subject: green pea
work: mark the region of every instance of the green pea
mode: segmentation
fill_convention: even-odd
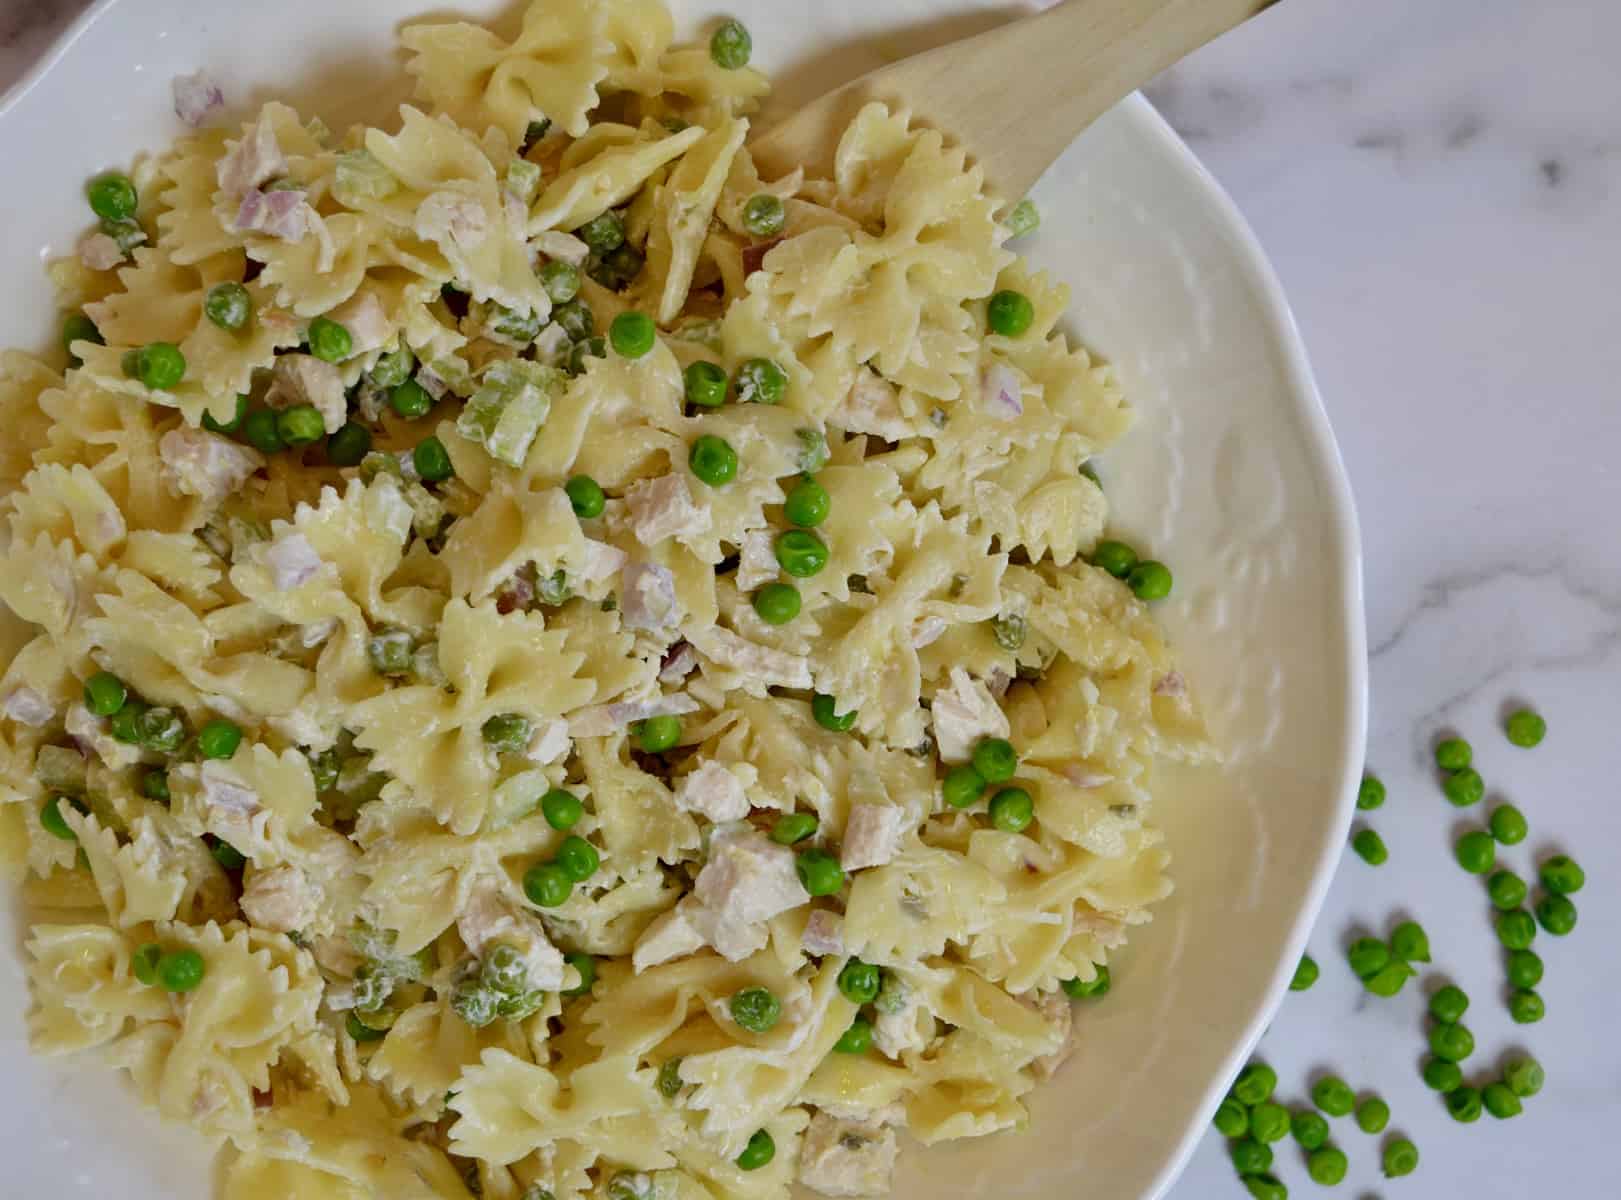
[[[574,232],[593,251],[600,255],[607,255],[622,246],[626,240],[625,226],[618,214],[609,210],[590,220]]]
[[[1307,1165],[1308,1174],[1313,1181],[1323,1186],[1334,1186],[1343,1181],[1348,1169],[1348,1160],[1344,1152],[1333,1146],[1326,1146],[1309,1154]]]
[[[556,852],[555,863],[573,883],[585,882],[596,873],[600,865],[600,857],[594,846],[582,837],[572,834],[563,840]]]
[[[1259,1174],[1271,1168],[1273,1160],[1273,1152],[1269,1146],[1252,1138],[1244,1138],[1232,1143],[1230,1150],[1230,1156],[1236,1171],[1242,1176]]]
[[[1436,1057],[1457,1063],[1465,1061],[1474,1051],[1475,1040],[1470,1030],[1460,1023],[1454,1024],[1441,1023],[1433,1026],[1429,1034],[1429,1043],[1432,1054]]]
[[[660,1067],[657,1078],[657,1090],[665,1099],[673,1099],[678,1096],[684,1084],[679,1071],[683,1060],[680,1056],[665,1060]]]
[[[562,867],[552,862],[533,866],[524,874],[523,887],[526,896],[535,905],[545,908],[558,907],[567,901],[572,893],[573,881]]]
[[[1294,1114],[1291,1121],[1291,1130],[1296,1140],[1304,1150],[1310,1151],[1318,1149],[1327,1143],[1330,1132],[1326,1119],[1316,1112],[1309,1110],[1301,1110]]]
[[[1468,807],[1480,802],[1484,795],[1485,788],[1483,779],[1477,771],[1471,767],[1466,767],[1447,776],[1443,783],[1443,790],[1450,803],[1457,807]]]
[[[821,572],[827,564],[829,553],[826,545],[818,535],[809,531],[795,529],[779,534],[774,543],[775,556],[783,572],[795,578],[810,578]]]
[[[811,813],[796,812],[783,815],[776,820],[770,834],[771,840],[782,845],[794,845],[812,836],[819,826],[818,818]]]
[[[1372,937],[1362,937],[1353,942],[1347,952],[1347,959],[1351,967],[1360,979],[1366,979],[1383,969],[1392,960],[1389,948],[1384,942]]]
[[[1445,1094],[1453,1091],[1462,1085],[1463,1079],[1462,1069],[1455,1063],[1439,1058],[1432,1057],[1426,1061],[1422,1071],[1422,1077],[1426,1085],[1437,1092]]]
[[[595,332],[595,319],[593,311],[581,300],[577,299],[557,306],[553,311],[552,319],[569,337],[571,341],[580,342],[590,338]]]
[[[1545,1015],[1545,1004],[1539,993],[1530,989],[1517,989],[1509,996],[1508,1005],[1510,1017],[1516,1024],[1528,1024],[1540,1022]]]
[[[308,340],[312,356],[330,363],[339,363],[350,357],[352,352],[352,337],[345,326],[324,316],[318,316],[311,321],[308,330]]]
[[[1533,989],[1540,983],[1544,974],[1544,965],[1539,955],[1529,950],[1517,950],[1509,953],[1506,964],[1506,974],[1509,982],[1515,989]]]
[[[812,849],[800,852],[796,858],[796,872],[802,885],[812,897],[837,894],[844,888],[845,876],[836,858],[822,850]]]
[[[745,230],[755,238],[770,238],[782,233],[786,222],[786,210],[783,201],[775,195],[764,193],[751,197],[744,206],[742,214],[742,223]]]
[[[871,1024],[865,1017],[857,1016],[833,1046],[833,1051],[837,1053],[855,1055],[866,1054],[871,1046],[873,1038],[873,1029]]]
[[[1539,876],[1543,885],[1548,891],[1560,895],[1567,895],[1579,892],[1585,883],[1585,872],[1574,860],[1564,855],[1557,855],[1546,860],[1539,869]]]
[[[1467,1086],[1461,1086],[1446,1094],[1445,1103],[1448,1111],[1454,1120],[1460,1123],[1472,1123],[1480,1118],[1482,1110],[1482,1101],[1480,1093],[1477,1089]]]
[[[1505,869],[1496,871],[1490,876],[1487,886],[1488,894],[1492,904],[1499,910],[1510,910],[1518,908],[1524,903],[1528,893],[1527,884],[1513,872]]]
[[[1374,866],[1383,865],[1388,859],[1388,851],[1380,835],[1372,829],[1364,829],[1356,832],[1351,844],[1354,851],[1367,863]]]
[[[1372,994],[1386,998],[1393,997],[1401,991],[1408,980],[1416,974],[1413,968],[1405,962],[1393,959],[1390,963],[1363,981],[1365,989]]]
[[[1321,1111],[1330,1116],[1338,1117],[1350,1114],[1355,1107],[1355,1092],[1341,1079],[1334,1076],[1328,1076],[1321,1079],[1311,1087],[1311,1100]]]
[[[796,618],[801,610],[802,601],[799,591],[792,585],[778,582],[765,584],[754,593],[752,603],[757,615],[767,624],[776,626],[786,624]]]
[[[1382,807],[1386,800],[1386,786],[1378,779],[1371,776],[1365,776],[1360,785],[1357,800],[1357,808],[1366,811],[1371,811]]]
[[[324,420],[320,412],[312,405],[304,404],[281,410],[276,416],[276,430],[282,442],[289,447],[297,447],[314,443],[322,438],[325,432]]]
[[[1040,214],[1034,202],[1028,197],[1017,203],[1003,222],[1009,233],[1010,238],[1018,238],[1033,232],[1040,226]]]
[[[644,752],[650,754],[663,753],[679,744],[683,729],[680,717],[673,715],[658,715],[635,723],[632,728],[639,747]]]
[[[979,740],[972,753],[972,763],[975,770],[987,783],[1001,783],[1012,779],[1017,772],[1018,764],[1017,754],[1010,742],[1005,739],[988,737]]]
[[[235,434],[241,429],[250,410],[249,397],[245,394],[238,394],[235,400],[235,405],[232,415],[225,421],[217,420],[211,411],[204,410],[201,421],[202,426],[211,432],[222,434]]]
[[[43,828],[54,837],[66,841],[77,841],[77,835],[63,818],[60,807],[64,802],[76,808],[80,807],[67,796],[58,795],[48,798],[43,804],[40,811],[40,822]]]
[[[1472,747],[1466,740],[1454,737],[1446,739],[1437,744],[1435,751],[1435,762],[1440,769],[1451,772],[1459,771],[1472,765]]]
[[[86,187],[86,196],[92,210],[97,216],[110,221],[127,220],[133,218],[138,208],[138,195],[133,181],[126,175],[116,172],[109,172],[91,179]]]
[[[410,347],[401,340],[395,349],[380,356],[368,374],[369,381],[378,389],[393,389],[409,380],[415,365],[415,356]]]
[[[1462,1019],[1469,1006],[1469,998],[1461,988],[1450,984],[1441,988],[1431,997],[1428,1007],[1430,1015],[1443,1024],[1455,1024]]]
[[[206,974],[206,964],[201,955],[195,951],[187,949],[164,954],[158,963],[156,972],[159,983],[167,991],[174,993],[185,993],[193,990],[201,984]]]
[[[1504,1071],[1504,1081],[1515,1095],[1522,1098],[1528,1098],[1540,1093],[1545,1083],[1545,1070],[1535,1059],[1528,1057],[1519,1057],[1509,1062]]]
[[[147,798],[164,803],[169,803],[171,795],[166,772],[161,770],[153,770],[145,773],[141,781],[141,793]]]
[[[157,969],[163,953],[161,946],[156,943],[146,943],[133,952],[131,958],[131,972],[137,982],[145,986],[153,986],[158,982]]]
[[[1470,874],[1484,874],[1491,870],[1495,862],[1495,842],[1491,835],[1482,831],[1471,831],[1461,836],[1455,846],[1455,857],[1460,866]]]
[[[756,358],[745,361],[739,366],[734,377],[734,388],[739,402],[747,403],[752,402],[773,405],[780,403],[786,394],[788,378],[784,369],[770,359]]]
[[[431,394],[414,379],[406,379],[389,391],[389,403],[394,412],[401,417],[408,420],[415,420],[427,415],[432,409],[435,403]]]
[[[695,439],[689,451],[689,466],[694,476],[707,485],[714,487],[722,486],[735,480],[738,469],[738,456],[733,447],[725,440],[715,435],[705,434]]]
[[[505,996],[521,995],[527,988],[529,980],[528,964],[516,947],[508,944],[498,944],[488,949],[482,963],[479,978],[484,985]]]
[[[84,341],[99,345],[105,345],[104,339],[93,321],[80,310],[69,314],[64,318],[61,334],[62,347],[68,352],[71,366],[79,366],[82,360],[72,352],[72,347],[75,342]]]
[[[1274,1102],[1268,1101],[1254,1107],[1250,1114],[1251,1136],[1264,1143],[1275,1143],[1288,1136],[1290,1129],[1290,1116],[1285,1108]]]
[[[171,754],[178,750],[184,741],[186,733],[184,723],[173,710],[164,707],[146,708],[138,715],[137,722],[140,745],[144,748],[158,753]]]
[[[764,1129],[759,1129],[752,1134],[744,1149],[735,1160],[737,1166],[744,1171],[752,1171],[762,1168],[771,1162],[775,1153],[775,1143],[770,1133]]]
[[[496,1019],[499,998],[495,992],[474,979],[466,979],[457,984],[451,995],[450,1006],[453,1012],[472,1028],[485,1028]]]
[[[518,753],[527,747],[533,735],[533,727],[530,721],[520,714],[508,713],[491,716],[481,726],[481,735],[485,744],[498,753]]]
[[[574,300],[579,294],[582,284],[582,278],[578,268],[567,262],[553,259],[542,266],[538,274],[541,285],[550,300],[555,304],[562,304]]]
[[[1092,553],[1091,563],[1116,578],[1122,580],[1127,579],[1138,563],[1138,556],[1133,548],[1121,541],[1107,540],[1099,543]]]
[[[992,826],[1002,832],[1019,833],[1026,829],[1033,821],[1033,799],[1026,789],[1016,787],[999,790],[989,802],[988,813]]]
[[[1223,1136],[1231,1139],[1245,1136],[1249,1131],[1250,1120],[1248,1110],[1231,1096],[1223,1099],[1213,1117],[1212,1124]]]
[[[992,295],[987,312],[987,324],[992,333],[1001,336],[1015,338],[1022,336],[1031,328],[1035,317],[1034,305],[1026,295],[1012,290],[1001,290]]]
[[[729,1001],[729,1012],[734,1022],[741,1028],[753,1033],[762,1034],[767,1032],[777,1024],[781,1015],[781,1002],[771,990],[761,986],[752,986],[740,990],[732,995]]]
[[[328,463],[338,467],[357,467],[371,450],[373,438],[370,430],[366,426],[350,420],[328,438],[326,452]]]
[[[1146,560],[1139,563],[1131,572],[1127,581],[1135,595],[1141,600],[1148,602],[1160,600],[1168,596],[1172,589],[1172,575],[1168,568],[1156,561]]]
[[[1577,924],[1578,916],[1576,906],[1566,895],[1551,893],[1542,897],[1536,904],[1536,915],[1543,929],[1554,936],[1564,936],[1573,931]]]
[[[450,478],[454,473],[454,468],[447,450],[439,438],[430,435],[417,444],[412,453],[413,464],[418,475],[425,483],[438,483]]]
[[[881,973],[878,967],[864,962],[857,958],[851,958],[841,970],[837,980],[838,987],[845,997],[858,1006],[872,1002],[877,997],[881,984]]]
[[[589,475],[575,475],[568,480],[565,486],[565,492],[569,499],[575,515],[582,519],[591,519],[601,516],[605,508],[606,497],[600,485]]]
[[[243,732],[234,722],[220,717],[206,722],[199,731],[197,737],[198,750],[204,759],[228,760],[236,754],[242,740]]]
[[[269,455],[279,453],[285,446],[277,427],[276,413],[268,408],[258,408],[249,412],[244,418],[241,430],[243,440],[260,452]]]
[[[141,739],[140,718],[148,706],[143,702],[134,697],[130,697],[122,708],[108,719],[108,731],[115,740],[123,744],[138,744]]]
[[[858,716],[857,710],[852,709],[840,715],[836,710],[836,702],[833,696],[822,693],[815,693],[811,703],[812,715],[818,725],[831,732],[847,732],[855,726]]]
[[[614,351],[622,357],[629,359],[637,359],[643,357],[653,349],[656,341],[656,328],[651,318],[641,312],[627,311],[616,316],[610,326],[609,341]]]
[[[560,831],[568,831],[583,818],[583,805],[576,795],[569,791],[559,788],[554,788],[547,791],[541,799],[541,808],[544,818],[551,827]]]
[[[1536,934],[1537,926],[1535,918],[1523,909],[1519,909],[1502,913],[1496,919],[1496,931],[1500,942],[1509,950],[1523,950],[1529,948]]]
[[[814,478],[802,477],[787,494],[784,505],[784,515],[791,524],[804,528],[810,528],[820,525],[830,513],[830,495]]]
[[[1360,1131],[1374,1136],[1383,1131],[1388,1125],[1391,1114],[1389,1105],[1381,1099],[1375,1097],[1361,1102],[1355,1111],[1355,1119]]]
[[[1025,618],[1016,613],[998,614],[991,622],[993,638],[1001,648],[1014,653],[1022,647],[1028,635],[1028,627]]]
[[[1251,1108],[1270,1099],[1277,1085],[1277,1076],[1275,1070],[1263,1063],[1252,1063],[1244,1068],[1237,1076],[1230,1093],[1240,1101]]]
[[[946,803],[952,807],[961,809],[969,807],[978,801],[986,786],[986,781],[971,764],[964,764],[952,768],[946,775],[942,784],[942,796]]]
[[[697,361],[690,364],[683,373],[686,401],[694,406],[706,408],[718,408],[724,404],[728,387],[728,381],[724,371],[719,365],[708,361]]]
[[[1112,985],[1112,979],[1109,967],[1103,964],[1097,964],[1094,969],[1095,973],[1091,980],[1083,980],[1078,976],[1061,982],[1061,986],[1065,993],[1073,999],[1098,998],[1108,994]]]
[[[241,283],[227,281],[215,285],[206,293],[203,305],[204,315],[217,327],[231,332],[239,331],[247,325],[252,316],[252,300],[248,291]]]
[[[358,1044],[365,1044],[383,1039],[387,1033],[387,1029],[375,1029],[365,1024],[356,1012],[350,1011],[346,1016],[345,1025],[350,1037]]]
[[[591,954],[583,952],[570,952],[564,956],[567,964],[574,966],[581,978],[580,984],[562,993],[565,997],[573,997],[590,994],[596,978],[596,959]]]
[[[233,872],[242,870],[246,863],[246,858],[233,846],[227,842],[221,841],[216,841],[211,848],[211,852],[217,863],[225,870]]]
[[[728,19],[717,28],[710,40],[710,55],[715,64],[725,70],[736,70],[748,65],[752,52],[752,38],[746,27],[736,19]]]
[[[1521,1114],[1523,1108],[1520,1098],[1503,1082],[1493,1082],[1482,1088],[1482,1099],[1485,1110],[1497,1119],[1509,1119]]]
[[[1397,925],[1391,934],[1390,947],[1395,957],[1409,963],[1415,962],[1426,963],[1431,962],[1431,952],[1428,937],[1421,925],[1414,921],[1406,921]]]
[[[1493,810],[1489,819],[1489,827],[1494,838],[1503,845],[1514,845],[1523,841],[1528,833],[1528,822],[1519,809],[1509,804],[1502,804]]]
[[[156,391],[168,391],[184,380],[187,367],[186,359],[177,346],[164,342],[153,342],[127,353],[123,361],[124,374],[139,381],[146,388]]]
[[[1397,1178],[1412,1174],[1417,1168],[1419,1161],[1419,1153],[1414,1143],[1407,1139],[1396,1139],[1385,1147],[1382,1154],[1382,1169],[1386,1178]]]
[[[799,443],[799,450],[795,461],[800,471],[806,474],[813,474],[825,467],[830,457],[825,434],[821,430],[810,427],[802,427],[795,431],[796,439]]]
[[[1544,718],[1533,711],[1523,709],[1515,712],[1508,717],[1504,727],[1508,739],[1513,745],[1523,748],[1532,748],[1540,744],[1546,735],[1546,722]]]
[[[1289,986],[1291,991],[1305,991],[1312,987],[1318,979],[1320,972],[1318,964],[1308,955],[1302,955]]]
[[[105,671],[100,671],[90,676],[83,686],[84,705],[97,716],[110,717],[122,709],[127,698],[127,688],[117,676]]]

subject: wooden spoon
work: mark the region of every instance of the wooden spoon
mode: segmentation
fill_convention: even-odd
[[[1086,127],[1124,97],[1180,59],[1269,6],[1276,0],[1065,0],[1054,7],[990,31],[895,62],[826,93],[751,141],[751,151],[768,173],[783,174],[802,164],[810,174],[828,174],[839,136],[864,104],[878,99],[903,110],[962,145],[985,167],[987,186],[1005,199],[1018,200]]]

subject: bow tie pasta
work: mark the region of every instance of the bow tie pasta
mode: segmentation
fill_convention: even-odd
[[[1190,690],[1146,604],[1170,591],[1169,571],[1105,536],[1109,507],[1091,465],[1131,424],[1114,372],[1061,332],[1068,291],[1006,248],[1034,223],[1026,204],[1003,224],[985,179],[944,133],[872,104],[842,134],[831,179],[762,178],[748,150],[749,119],[767,88],[737,22],[684,46],[660,0],[535,0],[511,38],[466,23],[410,23],[401,34],[416,97],[384,126],[337,132],[281,103],[192,135],[87,189],[98,223],[51,272],[66,313],[60,354],[0,353],[5,538],[0,540],[0,846],[30,909],[31,1037],[42,1054],[101,1053],[160,1111],[231,1143],[225,1197],[668,1200],[883,1193],[901,1146],[1011,1130],[1085,1027],[1071,1000],[1107,991],[1109,959],[1170,889],[1167,850],[1152,821],[1155,766],[1212,757]],[[177,112],[206,119],[220,94],[198,76],[177,82]]]

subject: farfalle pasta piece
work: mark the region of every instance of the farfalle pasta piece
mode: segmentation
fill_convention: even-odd
[[[365,1064],[366,1075],[392,1093],[419,1105],[438,1100],[454,1087],[465,1069],[475,1066],[487,1050],[500,1049],[520,1058],[528,1052],[522,1033],[514,1022],[499,1021],[477,1030],[455,1015],[444,1000],[419,1003],[401,1013]]]
[[[204,845],[181,829],[178,823],[157,810],[130,821],[127,841],[123,841],[93,814],[83,814],[61,805],[62,815],[89,861],[90,869],[107,914],[115,926],[125,929],[151,922],[175,920],[200,921],[229,918],[235,907],[231,883]]]
[[[456,832],[469,833],[482,822],[496,774],[495,753],[483,742],[482,725],[491,717],[515,713],[538,722],[586,705],[596,693],[596,683],[577,674],[584,657],[562,632],[550,631],[540,614],[499,615],[492,603],[475,608],[454,599],[445,607],[438,638],[440,660],[454,691],[427,684],[401,686],[356,707],[351,717],[358,747],[374,753],[374,767],[395,777],[395,785],[417,791]]]
[[[660,129],[657,134],[628,141],[603,143],[591,156],[578,158],[545,188],[530,211],[528,227],[532,236],[551,229],[571,231],[635,195],[662,167],[691,150],[705,136],[702,127],[690,127],[674,134]]]
[[[658,779],[630,763],[626,741],[623,735],[603,738],[581,738],[576,749],[593,798],[605,848],[622,869],[655,861],[675,864],[691,856],[701,842],[698,828],[692,817],[676,808],[669,789]]]
[[[943,953],[948,942],[963,942],[995,919],[1007,892],[1003,884],[983,867],[952,851],[919,844],[905,849],[893,863],[858,873],[853,881],[844,926],[845,943],[850,952],[877,963],[901,963]]]
[[[38,359],[16,350],[0,351],[0,419],[9,433],[0,452],[0,493],[11,491],[30,470],[35,453],[46,445],[51,421],[39,402],[44,393],[61,385],[61,375]]]
[[[131,1021],[142,1023],[168,1018],[171,1007],[166,994],[136,982],[131,971],[131,947],[122,933],[100,924],[64,925],[35,925],[25,946],[29,955],[28,970],[35,1006],[29,1017],[29,1039],[35,1051],[46,1054],[72,1054],[116,1039]]]
[[[478,134],[492,126],[501,130],[513,146],[522,142],[529,123],[549,119],[574,138],[586,133],[589,112],[598,104],[597,86],[608,75],[612,45],[603,32],[604,5],[591,0],[561,0],[557,3],[528,5],[518,39],[509,43],[483,27],[460,22],[410,24],[401,31],[400,40],[410,54],[406,69],[415,77],[418,95]]]
[[[639,288],[654,302],[649,305],[661,325],[670,325],[684,308],[718,200],[749,128],[745,120],[730,121],[705,136],[686,153],[657,193],[653,220],[646,243],[647,268]]]

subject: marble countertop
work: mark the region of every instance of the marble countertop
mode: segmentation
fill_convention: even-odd
[[[1329,1069],[1391,1103],[1393,1131],[1412,1137],[1424,1156],[1418,1176],[1388,1184],[1378,1173],[1380,1140],[1335,1121],[1335,1139],[1352,1159],[1344,1196],[1505,1197],[1532,1194],[1554,1178],[1578,1200],[1615,1194],[1608,1139],[1621,1124],[1621,1045],[1603,1016],[1621,978],[1606,922],[1621,918],[1621,806],[1614,798],[1621,705],[1621,465],[1621,336],[1616,298],[1621,272],[1621,80],[1612,57],[1621,40],[1621,7],[1596,0],[1428,0],[1289,0],[1158,81],[1149,94],[1240,204],[1277,266],[1304,333],[1357,494],[1365,543],[1372,672],[1371,766],[1389,785],[1390,803],[1369,818],[1391,848],[1390,863],[1377,869],[1347,858],[1310,946],[1324,970],[1314,990],[1288,998],[1258,1052],[1279,1071],[1281,1096],[1299,1104],[1316,1073]],[[1484,813],[1453,810],[1442,801],[1428,758],[1434,737],[1453,728],[1472,738],[1492,798],[1513,800],[1530,818],[1532,837],[1500,856],[1524,876],[1556,848],[1579,856],[1589,871],[1581,928],[1562,942],[1544,935],[1546,1021],[1515,1027],[1504,1012],[1502,967],[1481,885],[1451,863],[1450,841]],[[1509,1125],[1457,1126],[1421,1082],[1424,996],[1443,979],[1456,980],[1475,1000],[1467,1020],[1480,1043],[1469,1072],[1485,1078],[1510,1051],[1530,1050],[1547,1066],[1549,1086]],[[1437,961],[1398,999],[1364,995],[1342,961],[1345,942],[1410,914],[1429,930]],[[83,6],[82,0],[0,0],[0,88],[10,83]],[[1209,1134],[1171,1200],[1242,1197],[1220,1139]],[[1515,750],[1498,732],[1504,708],[1527,701],[1547,715],[1551,733],[1538,751]],[[1277,1173],[1297,1195],[1311,1191],[1297,1148],[1279,1146]]]

